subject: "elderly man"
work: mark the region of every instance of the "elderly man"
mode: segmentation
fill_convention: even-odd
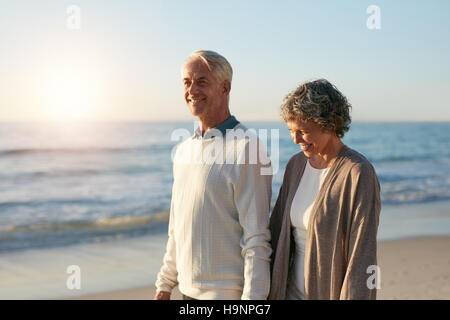
[[[172,289],[178,284],[184,299],[226,300],[231,299],[266,299],[269,291],[270,281],[270,233],[268,228],[271,192],[271,174],[264,170],[271,164],[255,155],[254,142],[258,147],[258,155],[267,154],[256,135],[236,133],[249,131],[230,114],[229,103],[232,75],[232,68],[224,57],[213,51],[195,51],[186,61],[182,70],[185,101],[191,113],[199,119],[199,126],[193,136],[179,145],[174,156],[174,179],[169,226],[169,237],[162,267],[157,278],[155,300],[169,300]]]

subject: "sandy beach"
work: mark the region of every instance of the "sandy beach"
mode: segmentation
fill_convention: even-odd
[[[381,274],[381,288],[378,292],[377,299],[387,300],[398,299],[450,299],[450,236],[432,236],[398,240],[382,241],[378,243],[378,258]],[[152,299],[155,293],[155,286],[150,286],[83,296],[75,299],[97,300],[127,300],[131,299],[142,300]],[[172,299],[181,300],[181,294],[176,288],[172,294]]]

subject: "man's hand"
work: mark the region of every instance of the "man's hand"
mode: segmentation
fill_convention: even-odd
[[[161,292],[157,292],[154,298],[154,300],[170,300],[170,297],[171,293],[169,292],[163,291],[159,291]]]

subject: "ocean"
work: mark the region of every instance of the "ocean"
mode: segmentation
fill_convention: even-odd
[[[149,285],[154,280],[165,246],[173,176],[171,154],[180,141],[174,133],[181,129],[192,134],[196,123],[0,123],[0,299],[3,286],[5,297],[52,297],[38,294],[42,288],[35,283],[33,289],[17,289],[15,296],[6,290],[15,286],[26,277],[32,280],[35,270],[51,269],[48,264],[65,253],[72,252],[71,257],[92,261],[90,265],[103,265],[103,274],[110,258],[117,254],[128,257],[128,262],[141,261],[145,253],[153,257],[153,268],[147,268],[148,274],[135,278],[136,285],[147,279]],[[363,154],[374,166],[381,184],[382,213],[379,231],[379,240],[450,233],[450,217],[447,211],[450,198],[450,123],[353,123],[343,140],[345,144]],[[292,141],[285,123],[243,122],[258,133],[267,132],[267,148],[277,170],[273,177],[272,205],[274,204],[282,181],[285,166],[290,157],[301,150]],[[39,266],[24,268],[21,273],[17,267],[38,260]],[[107,277],[95,286],[97,292],[108,281]],[[112,277],[120,267],[116,262],[110,271]],[[130,284],[124,274],[122,288]],[[88,248],[97,253],[86,256]],[[428,213],[430,207],[439,208]],[[145,241],[151,242],[146,248]]]

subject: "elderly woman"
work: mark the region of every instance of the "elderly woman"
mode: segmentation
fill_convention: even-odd
[[[348,130],[351,121],[349,113],[351,106],[343,94],[325,79],[303,83],[291,93],[287,95],[281,108],[281,114],[289,129],[294,143],[300,145],[301,152],[293,156],[287,165],[282,186],[272,214],[270,223],[272,238],[272,271],[270,299],[376,299],[376,288],[371,280],[380,275],[372,273],[377,269],[376,248],[376,239],[380,209],[380,187],[374,168],[364,156],[344,145],[341,139]]]

